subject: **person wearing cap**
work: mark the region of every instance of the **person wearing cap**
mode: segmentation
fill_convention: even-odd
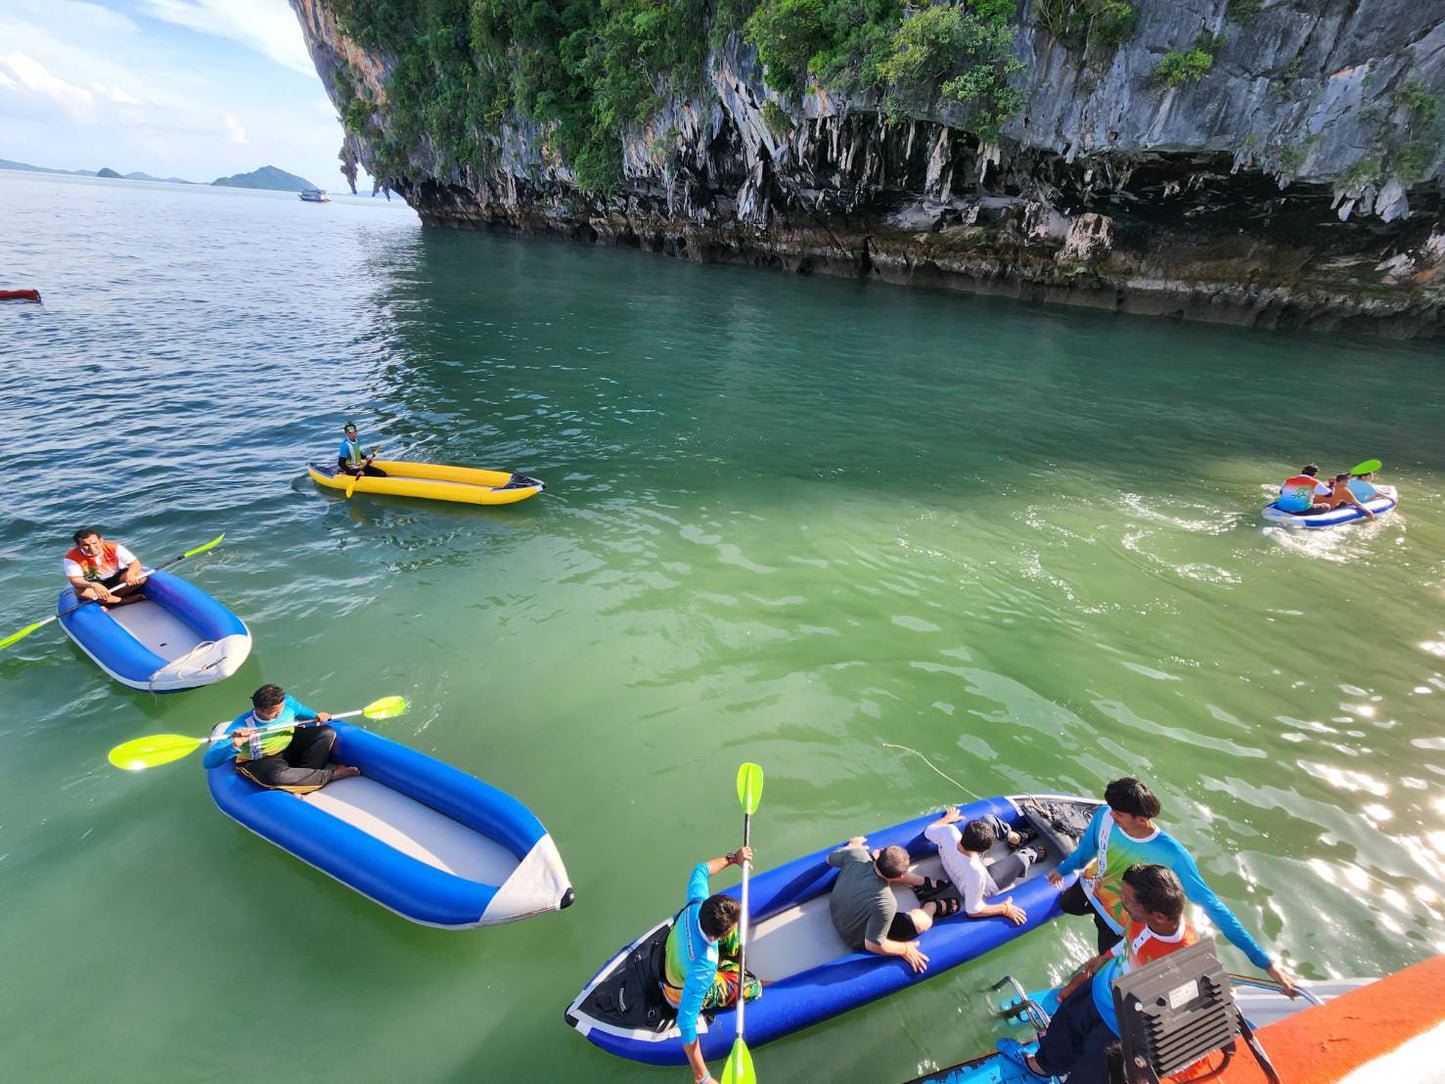
[[[262,787],[302,794],[317,790],[332,782],[360,774],[358,768],[329,762],[338,733],[327,724],[331,715],[308,708],[275,684],[265,684],[252,693],[252,708],[227,724],[224,733],[230,740],[214,742],[203,756],[203,766],[208,769],[219,766],[229,759],[240,774]]]
[[[359,443],[357,426],[353,421],[347,421],[344,427],[344,435],[338,449],[338,472],[358,476],[386,477],[385,472],[371,464],[378,450],[374,448],[370,455],[365,454]]]
[[[105,607],[143,601],[141,591],[146,579],[145,569],[132,552],[121,544],[107,541],[94,528],[84,528],[73,533],[74,546],[64,557],[64,572],[78,599],[98,601]]]

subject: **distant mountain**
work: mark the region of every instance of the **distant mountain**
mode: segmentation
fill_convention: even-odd
[[[96,176],[95,171],[81,170],[64,170],[38,166],[0,158],[0,169],[68,175]]]
[[[179,178],[174,177],[168,178],[160,178],[152,176],[143,172],[132,172],[124,175],[125,179],[154,182],[184,184],[192,184],[192,182]]]
[[[117,179],[123,179],[123,176],[118,172],[108,167],[103,167],[94,175],[100,178]]]
[[[264,166],[252,172],[220,178],[211,183],[215,186],[274,190],[294,192],[318,188],[312,182],[273,166]]]

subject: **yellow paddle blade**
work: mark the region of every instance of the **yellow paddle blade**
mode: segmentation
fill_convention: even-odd
[[[391,718],[405,713],[408,708],[405,698],[401,696],[389,696],[376,700],[362,709],[362,713],[368,720],[378,720]]]
[[[726,1062],[721,1080],[723,1084],[756,1084],[756,1078],[750,1053],[742,1038],[737,1037]]]
[[[38,629],[49,623],[49,619],[31,625],[11,635],[0,641],[0,649],[7,647],[26,637]]]
[[[740,766],[737,779],[737,791],[740,804],[744,813],[750,815],[755,814],[760,804],[763,787],[763,769],[755,763],[745,763]]]
[[[126,742],[112,749],[108,755],[109,761],[116,767],[129,771],[139,771],[181,759],[207,743],[204,739],[199,739],[178,735],[153,735]]]
[[[224,538],[224,532],[209,542],[190,550],[186,551],[181,557],[188,558],[213,548],[219,544]]]

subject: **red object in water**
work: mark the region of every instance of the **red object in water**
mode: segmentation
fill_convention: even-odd
[[[9,300],[18,300],[41,303],[41,297],[39,291],[32,289],[22,289],[20,290],[0,290],[0,301]]]

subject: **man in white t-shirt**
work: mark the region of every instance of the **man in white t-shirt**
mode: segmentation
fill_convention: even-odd
[[[99,601],[105,606],[126,604],[143,600],[141,590],[146,578],[143,566],[131,551],[122,545],[105,540],[95,529],[87,528],[74,532],[75,548],[67,552],[64,559],[64,572],[78,599]]]
[[[985,904],[983,900],[995,897],[1025,877],[1032,865],[1045,856],[1042,844],[1028,843],[998,817],[992,816],[967,822],[960,831],[958,824],[964,819],[957,808],[949,808],[939,819],[925,828],[924,836],[938,848],[945,869],[963,901],[963,912],[970,918],[1001,916],[1020,926],[1027,920],[1026,912],[1013,904],[1011,896],[996,904]],[[986,864],[983,856],[999,838],[1016,848],[1008,855]]]

